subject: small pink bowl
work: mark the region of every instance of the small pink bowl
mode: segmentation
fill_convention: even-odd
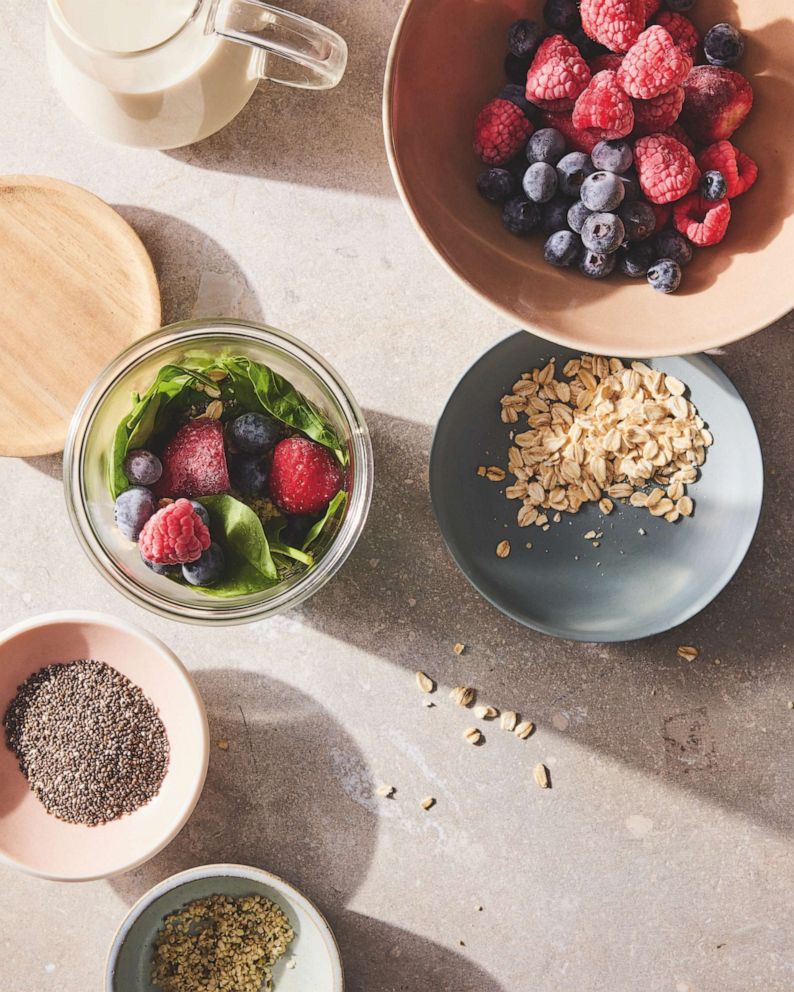
[[[154,856],[178,834],[196,805],[205,781],[209,755],[208,728],[204,706],[190,675],[173,653],[159,640],[135,626],[98,613],[61,612],[37,617],[13,626],[0,635],[0,721],[19,686],[28,676],[46,665],[88,658],[105,662],[129,678],[153,701],[165,726],[170,744],[169,766],[159,794],[148,804],[132,814],[102,826],[88,827],[66,823],[47,813],[19,770],[15,756],[6,746],[4,729],[0,728],[0,859],[11,866],[40,877],[64,881],[89,881],[129,871]]]

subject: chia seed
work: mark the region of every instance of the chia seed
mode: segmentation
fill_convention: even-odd
[[[48,812],[66,822],[92,826],[110,822],[145,805],[158,793],[169,764],[169,741],[157,710],[140,688],[111,666],[91,659],[45,666],[20,685],[3,718],[7,747],[14,753],[31,788]]]

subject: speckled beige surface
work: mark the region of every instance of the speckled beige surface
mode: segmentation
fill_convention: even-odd
[[[81,554],[67,524],[57,458],[2,462],[0,613],[3,625],[48,609],[90,607],[135,620],[165,639],[195,672],[209,712],[213,739],[228,738],[229,751],[213,749],[206,791],[184,833],[151,864],[112,882],[63,887],[0,870],[0,987],[9,992],[83,992],[100,989],[104,954],[115,927],[138,894],[171,872],[205,861],[243,861],[272,869],[305,890],[327,914],[339,937],[351,992],[637,992],[789,992],[794,986],[792,710],[790,475],[794,452],[789,401],[792,317],[717,356],[756,415],[769,475],[766,503],[755,545],[734,581],[712,606],[680,630],[640,643],[603,647],[560,643],[519,628],[479,599],[447,559],[430,515],[425,468],[433,424],[461,371],[495,340],[513,331],[454,284],[421,244],[393,191],[382,151],[379,98],[387,43],[399,10],[397,0],[292,3],[339,29],[351,43],[350,73],[338,91],[317,96],[262,87],[233,127],[201,146],[171,155],[104,146],[66,115],[45,78],[41,53],[41,6],[9,0],[0,7],[0,49],[4,82],[0,163],[3,172],[40,172],[80,183],[122,208],[150,248],[161,277],[167,318],[222,312],[262,318],[304,338],[337,365],[369,412],[378,463],[377,493],[366,536],[337,579],[303,609],[265,624],[214,632],[180,626],[143,614],[110,590]],[[470,718],[448,704],[446,689],[464,681],[479,687],[483,700],[518,709],[540,727],[526,743],[489,727],[485,747],[473,748],[460,737]],[[417,667],[441,681],[436,708],[425,709],[414,682]],[[532,782],[532,767],[541,759],[551,770],[553,789],[542,793]],[[680,642],[702,647],[695,664],[675,657]],[[372,796],[381,782],[398,789],[391,801]],[[427,814],[418,805],[429,794],[439,801]],[[456,640],[468,644],[461,658],[451,652]]]

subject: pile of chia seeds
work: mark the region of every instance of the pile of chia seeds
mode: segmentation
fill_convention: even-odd
[[[104,662],[81,660],[42,668],[20,685],[3,718],[7,745],[13,751],[30,786],[48,812],[65,821],[85,825],[99,825],[133,812],[157,796],[169,762],[169,744],[165,729],[152,702],[130,680]]]

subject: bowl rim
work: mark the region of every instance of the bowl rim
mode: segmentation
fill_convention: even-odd
[[[405,0],[404,6],[395,26],[387,55],[382,98],[382,122],[385,150],[393,181],[400,199],[416,231],[434,256],[443,266],[472,296],[492,309],[512,325],[523,325],[525,321],[508,308],[473,285],[423,227],[414,208],[413,199],[404,181],[397,154],[392,117],[397,64],[406,24],[419,4],[417,0]],[[699,339],[687,353],[692,354],[726,346],[756,334],[779,320],[791,311],[794,300],[763,319],[763,323],[748,330],[733,332],[727,336],[717,333]],[[580,338],[574,333],[559,335],[552,324],[527,323],[525,330],[553,343],[587,353],[592,353],[592,342]],[[675,356],[662,350],[665,346],[656,341],[656,347],[642,346],[633,348],[633,357],[643,359]],[[616,349],[605,345],[607,351]]]
[[[343,565],[361,536],[369,513],[374,485],[374,459],[369,431],[363,413],[346,383],[326,360],[302,341],[270,325],[240,318],[205,317],[171,323],[134,342],[106,365],[85,391],[73,415],[64,452],[64,494],[73,530],[89,561],[118,592],[146,610],[178,622],[213,626],[234,625],[262,620],[299,605],[325,585]],[[129,578],[106,549],[86,508],[83,485],[85,448],[100,405],[127,372],[158,351],[183,342],[186,347],[207,338],[246,338],[284,353],[319,382],[338,405],[349,432],[356,468],[349,494],[348,507],[337,533],[316,565],[301,575],[294,583],[268,597],[220,600],[180,603]]]
[[[183,884],[201,878],[238,877],[269,885],[293,902],[298,903],[315,925],[322,937],[330,958],[333,972],[333,987],[326,992],[344,992],[345,984],[341,953],[336,937],[326,918],[315,903],[294,886],[281,877],[261,868],[235,863],[214,863],[190,868],[169,876],[153,886],[136,901],[116,929],[106,956],[104,982],[105,992],[116,992],[113,985],[114,973],[119,954],[132,928],[144,910],[162,896]]]
[[[201,751],[200,772],[183,802],[178,816],[168,831],[143,852],[108,872],[67,875],[33,869],[0,849],[0,862],[31,876],[58,882],[88,882],[114,877],[134,869],[148,861],[172,842],[190,818],[203,791],[209,763],[209,728],[205,705],[198,689],[187,667],[162,640],[132,622],[95,611],[70,610],[44,613],[18,622],[0,632],[0,648],[15,637],[31,630],[62,623],[98,625],[133,636],[145,642],[161,656],[164,662],[174,670],[201,719],[200,739],[196,743]]]

